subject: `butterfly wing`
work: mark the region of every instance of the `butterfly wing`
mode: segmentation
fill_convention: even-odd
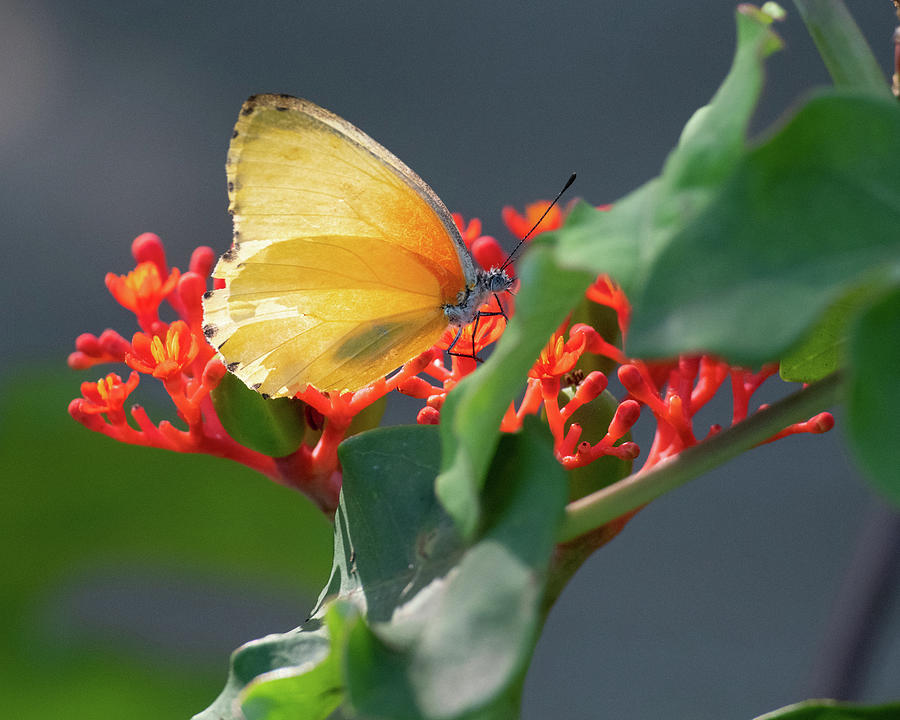
[[[440,307],[457,301],[457,294],[475,277],[474,267],[448,211],[427,185],[393,155],[346,121],[307,101],[277,94],[251,97],[243,106],[232,141],[227,163],[230,210],[234,215],[235,244],[218,263],[212,275],[225,281],[225,288],[212,291],[205,301],[206,332],[232,371],[247,384],[271,396],[293,395],[310,384],[323,391],[355,390],[383,376],[435,343],[448,323]]]

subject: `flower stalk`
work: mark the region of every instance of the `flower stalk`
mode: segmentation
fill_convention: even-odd
[[[680,486],[742,453],[779,435],[779,430],[795,423],[800,423],[812,413],[818,413],[831,406],[839,399],[843,380],[840,373],[835,373],[770,406],[762,409],[746,420],[658,464],[651,469],[640,471],[608,487],[572,502],[568,506],[558,539],[559,543],[567,543],[634,511],[663,494]],[[820,431],[828,430],[826,421]]]

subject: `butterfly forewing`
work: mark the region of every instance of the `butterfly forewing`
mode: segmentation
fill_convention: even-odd
[[[272,396],[291,395],[310,384],[322,390],[355,390],[386,374],[435,343],[447,323],[440,306],[453,302],[472,277],[471,261],[448,212],[424,182],[385,149],[341,119],[307,101],[281,96],[258,96],[246,102],[236,126],[228,158],[229,193],[235,226],[235,246],[219,261],[213,276],[225,280],[225,288],[214,291],[205,303],[207,333],[233,371],[249,385]]]

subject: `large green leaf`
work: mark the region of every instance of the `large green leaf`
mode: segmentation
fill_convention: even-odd
[[[340,449],[345,481],[336,520],[334,568],[308,629],[261,639],[236,652],[230,685],[214,707],[199,718],[232,718],[233,701],[239,696],[245,715],[253,720],[279,720],[286,717],[323,718],[341,698],[363,718],[400,718],[516,718],[521,681],[541,624],[541,602],[546,572],[567,493],[563,471],[553,457],[543,430],[537,427],[503,439],[485,496],[483,533],[472,546],[465,543],[433,492],[441,446],[436,427],[380,429],[348,440]],[[321,644],[323,618],[330,634],[330,649]],[[310,634],[306,647],[299,640]]]
[[[888,159],[900,156],[900,111],[894,102],[875,97],[829,91],[815,96],[768,142],[748,153],[729,178],[718,184],[715,198],[699,216],[672,226],[671,240],[648,269],[645,282],[633,289],[634,317],[628,348],[631,354],[662,357],[699,349],[716,352],[742,364],[755,365],[777,358],[819,318],[826,308],[852,288],[867,280],[874,288],[887,269],[900,263],[900,237],[895,229],[900,221],[900,166]]]
[[[776,45],[762,14],[746,8],[738,13],[738,48],[731,71],[710,105],[695,113],[660,175],[603,213],[581,207],[558,233],[557,255],[559,264],[610,273],[626,289],[634,309],[627,349],[631,356],[666,357],[697,350],[713,351],[741,364],[754,365],[780,357],[847,290],[860,283],[877,288],[879,272],[900,262],[900,238],[894,230],[900,217],[900,167],[890,159],[900,156],[900,109],[882,95],[829,90],[815,95],[780,130],[754,148],[746,143],[746,128],[762,82],[762,60]]]
[[[333,569],[311,618],[302,627],[288,633],[270,635],[243,646],[233,653],[229,680],[218,700],[195,720],[233,719],[239,696],[255,717],[278,716],[281,707],[291,707],[302,702],[310,719],[326,717],[330,711],[324,701],[313,713],[314,699],[330,692],[334,697],[331,673],[342,657],[342,646],[333,646],[323,622],[329,614],[328,601],[338,597],[351,603],[351,608],[334,609],[328,621],[331,630],[353,623],[353,606],[357,613],[368,613],[373,622],[389,620],[401,594],[410,582],[417,590],[451,567],[462,551],[459,539],[434,498],[433,487],[439,456],[436,427],[400,427],[374,431],[347,440],[340,449],[344,478],[340,504],[335,516]],[[337,703],[344,699],[344,683],[342,679]]]
[[[225,688],[208,708],[194,716],[193,720],[245,720],[240,708],[239,698],[246,688],[259,679],[267,677],[272,681],[283,666],[302,666],[308,675],[297,683],[302,689],[303,695],[295,700],[301,704],[310,720],[326,717],[341,700],[340,685],[335,692],[334,662],[331,658],[331,644],[327,630],[319,620],[287,633],[274,634],[246,643],[232,653],[230,670]],[[258,718],[261,712],[272,711],[264,691],[260,698],[250,706]]]
[[[810,700],[791,705],[758,717],[754,720],[896,720],[900,715],[900,702],[877,706],[863,706],[829,700]]]
[[[860,463],[875,486],[896,505],[900,506],[900,428],[900,313],[900,286],[881,298],[861,315],[851,336],[851,370],[849,380],[848,419],[848,433]]]
[[[348,603],[333,603],[326,614],[327,635],[324,628],[312,631],[305,630],[295,633],[298,639],[304,638],[310,644],[305,647],[293,646],[290,653],[278,660],[303,658],[307,664],[296,671],[292,668],[285,672],[281,666],[252,678],[241,695],[241,720],[314,720],[328,717],[344,700],[344,686],[341,667],[342,653],[348,628],[359,621],[355,607]]]
[[[351,702],[362,714],[388,718],[459,718],[478,710],[478,717],[516,717],[518,685],[538,635],[543,583],[567,493],[564,473],[552,454],[546,431],[537,424],[516,436],[504,436],[491,471],[484,502],[485,528],[477,543],[467,549],[450,573],[426,585],[416,597],[403,598],[403,604],[396,607],[390,622],[371,626],[376,651],[368,658],[353,653],[349,658],[350,691]],[[399,697],[414,697],[414,709],[398,715],[394,706],[380,696],[386,680],[380,660],[386,653],[396,658],[398,651],[404,660],[391,674],[390,685]],[[357,702],[358,692],[365,692],[366,703]]]
[[[719,184],[731,174],[745,152],[746,132],[763,84],[763,59],[782,45],[771,29],[771,17],[748,5],[742,5],[737,12],[738,44],[731,69],[710,104],[698,110],[685,126],[678,144],[665,163],[662,174],[615,203],[609,211],[599,211],[582,205],[570,214],[564,228],[558,232],[558,262],[565,267],[590,269],[596,273],[608,273],[632,295],[646,280],[646,275],[675,232],[700,213],[716,195]]]
[[[820,320],[813,326],[800,343],[781,359],[779,366],[779,374],[785,381],[809,383],[821,379],[843,367],[846,362],[846,351],[848,327],[868,299],[872,289],[867,286],[854,289],[842,297],[828,308]]]

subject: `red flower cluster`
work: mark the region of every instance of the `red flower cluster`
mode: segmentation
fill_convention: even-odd
[[[556,457],[567,469],[582,467],[606,455],[635,460],[641,451],[633,441],[621,442],[647,407],[656,421],[655,438],[641,468],[645,470],[699,442],[694,433],[694,415],[713,397],[726,378],[731,377],[733,400],[732,425],[746,418],[751,396],[777,369],[777,365],[767,366],[756,374],[708,356],[682,357],[669,362],[655,363],[628,359],[620,348],[603,338],[597,330],[587,324],[575,324],[566,332],[566,324],[553,334],[529,373],[526,390],[518,408],[511,404],[502,422],[501,431],[513,432],[519,429],[526,415],[544,412],[553,437]],[[629,395],[619,403],[605,435],[592,443],[581,438],[582,428],[570,420],[575,412],[607,390],[608,377],[598,370],[580,378],[576,367],[585,352],[605,357],[618,366],[618,379]],[[449,330],[423,370],[441,383],[438,387],[415,375],[397,386],[403,392],[426,401],[418,416],[419,423],[438,423],[446,393],[477,366],[472,359],[453,357],[449,369],[443,363],[443,352],[439,352],[453,338]],[[614,310],[623,345],[632,311],[623,291],[607,276],[601,276],[586,291],[586,299]],[[502,264],[506,255],[492,237],[480,236],[481,224],[476,219],[464,226],[460,217],[454,216],[474,257],[485,268]],[[503,221],[514,235],[523,237],[547,209],[547,202],[529,204],[523,216],[510,206],[503,209]],[[478,353],[498,338],[506,324],[502,317],[482,317],[474,347]],[[783,430],[768,441],[796,433],[828,431],[834,424],[833,417],[827,412]],[[554,205],[541,223],[541,232],[557,229],[564,219],[564,212]],[[470,326],[460,339],[461,347],[468,348],[472,342]],[[721,425],[709,427],[707,435],[720,431]],[[483,309],[490,313],[498,309],[489,303]],[[514,312],[511,301],[506,309],[508,316]],[[563,393],[568,384],[573,392]]]
[[[188,452],[201,452],[234,459],[310,496],[327,514],[336,508],[341,481],[337,450],[356,414],[393,390],[424,400],[417,422],[436,425],[447,394],[478,365],[472,357],[444,356],[456,333],[449,328],[436,345],[409,362],[397,373],[353,393],[327,394],[310,387],[297,395],[313,411],[307,413],[308,421],[322,431],[314,445],[303,444],[288,457],[272,458],[239,444],[224,430],[209,396],[227,371],[202,333],[202,297],[214,259],[213,250],[201,246],[192,255],[188,273],[168,268],[160,238],[150,233],[139,236],[131,246],[137,265],[127,276],[107,275],[106,284],[116,301],[135,313],[140,329],[129,342],[114,331],[79,336],[69,366],[83,370],[99,363],[123,362],[134,370],[126,382],[113,372],[95,383],[83,383],[82,396],[68,406],[73,417],[88,428],[125,442]],[[698,442],[693,419],[729,377],[733,396],[732,425],[746,418],[752,393],[778,369],[772,365],[755,374],[706,355],[685,357],[655,364],[632,359],[588,324],[565,325],[555,332],[531,369],[522,401],[509,407],[500,428],[508,433],[520,429],[525,415],[544,413],[553,436],[556,457],[568,469],[579,468],[607,455],[631,460],[639,456],[639,446],[625,438],[646,406],[656,421],[656,436],[642,466],[644,470]],[[582,439],[582,427],[571,420],[577,411],[597,399],[607,389],[608,376],[597,370],[585,374],[578,366],[586,353],[606,358],[618,367],[618,378],[628,397],[618,402],[603,438]],[[140,405],[129,409],[136,428],[129,423],[123,404],[138,384],[140,375],[150,375],[162,381],[187,429],[181,430],[165,420],[155,426]],[[507,323],[494,298],[482,308],[486,314],[463,330],[457,346],[477,355],[499,338]],[[481,221],[453,216],[473,257],[486,269],[504,264],[506,255],[495,239],[481,234]],[[614,310],[621,340],[627,335],[631,308],[620,287],[603,275],[586,291],[587,300]],[[523,237],[548,206],[546,202],[528,206],[524,216],[508,206],[503,212],[504,222],[516,236]],[[769,440],[800,432],[825,432],[833,426],[831,414],[823,413],[785,429]],[[563,211],[553,206],[541,224],[541,231],[556,229],[563,221]],[[160,319],[159,309],[165,301],[180,318],[168,324]],[[509,316],[514,313],[514,297],[504,298],[502,310]],[[715,424],[703,434],[714,434],[722,428]]]
[[[273,458],[241,445],[224,430],[209,396],[227,370],[202,334],[202,299],[215,258],[212,248],[200,247],[193,253],[187,273],[168,268],[162,241],[150,232],[135,238],[131,250],[138,265],[126,276],[106,275],[106,285],[117,302],[133,312],[142,331],[134,333],[131,343],[113,330],[106,330],[98,337],[86,332],[76,339],[76,350],[67,359],[71,368],[86,369],[101,363],[122,362],[134,370],[126,382],[112,372],[96,383],[82,383],[82,397],[70,402],[69,413],[88,428],[124,442],[185,452],[202,453],[233,459],[261,472],[276,481],[303,491],[329,513],[336,507],[340,481],[335,456],[321,461],[313,449],[303,446],[291,458]],[[155,425],[141,406],[134,404],[126,414],[124,406],[129,395],[135,390],[142,375],[154,377],[162,382],[187,429],[180,429],[166,420]],[[169,324],[159,318],[160,307],[165,301],[179,318]]]

